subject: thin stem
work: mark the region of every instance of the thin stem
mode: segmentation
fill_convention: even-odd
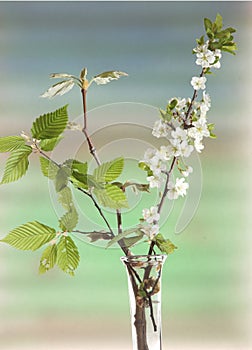
[[[83,112],[84,110],[83,119],[83,126],[84,124],[82,131],[84,134],[86,138],[88,144],[89,150],[91,154],[95,160],[97,164],[98,165],[102,164],[101,163],[97,154],[96,150],[88,133],[87,122],[87,103],[86,99],[87,91],[86,89],[81,89],[83,105]]]
[[[82,95],[83,109],[83,127],[82,131],[84,134],[86,138],[88,145],[91,156],[92,155],[96,162],[98,166],[102,164],[98,156],[95,148],[89,135],[88,130],[87,109],[87,90],[82,88],[81,91]],[[107,220],[101,210],[101,209],[91,193],[85,191],[87,195],[89,195],[93,202],[106,224],[110,229],[110,232],[113,234],[113,238],[115,236],[111,229],[109,224]],[[118,234],[122,232],[122,218],[121,213],[119,209],[117,209],[116,215],[117,213]],[[129,250],[125,245],[123,239],[122,239],[117,242],[125,254],[126,255],[131,255],[130,251]]]
[[[166,196],[169,190],[168,185],[171,173],[172,173],[176,160],[176,157],[174,156],[169,170],[166,174],[166,181],[163,194],[161,198],[159,205],[158,203],[158,208],[157,212],[160,213],[162,209],[164,202]],[[148,255],[151,255],[153,252],[154,247],[156,242],[152,241],[149,250]]]
[[[184,122],[186,122],[186,120],[187,120],[189,116],[194,102],[197,97],[198,90],[194,90],[193,96],[192,97],[191,102],[188,108],[187,112],[185,116]],[[204,73],[205,73],[205,69],[203,68],[200,74],[200,78],[203,77]]]

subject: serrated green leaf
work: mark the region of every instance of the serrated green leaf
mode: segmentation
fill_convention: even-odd
[[[35,221],[33,222],[29,222],[18,227],[14,229],[3,239],[1,241],[21,250],[35,250],[39,248],[46,243],[52,240],[56,236],[56,231],[52,228],[39,222]]]
[[[114,208],[112,209],[128,208],[128,204],[126,196],[124,192],[119,188],[118,187],[111,184],[106,184],[108,185],[105,185],[104,189],[94,189],[94,193],[98,201],[102,206],[107,207]]]
[[[70,210],[63,215],[59,220],[59,227],[65,232],[72,232],[73,230],[76,226],[78,222],[78,214],[74,206]]]
[[[121,233],[120,233],[111,239],[109,243],[108,241],[107,248],[108,248],[119,241],[126,238],[128,236],[133,233],[137,233],[138,238],[139,237],[141,236],[140,240],[142,238],[144,234],[143,233],[141,230],[142,225],[139,225],[131,229],[125,230]]]
[[[66,105],[61,108],[55,111],[41,116],[34,121],[32,126],[31,131],[33,138],[35,138],[39,140],[57,138],[65,129],[68,121],[67,106],[68,105]]]
[[[57,258],[57,248],[56,244],[52,244],[47,247],[42,254],[40,261],[39,272],[41,274],[45,273],[49,270],[53,268],[56,262]]]
[[[67,186],[68,182],[68,180],[71,174],[71,170],[66,166],[62,165],[58,170],[55,179],[55,188],[56,192],[59,192]]]
[[[121,174],[123,169],[124,163],[124,159],[121,157],[112,161],[104,163],[99,166],[94,170],[93,175],[96,181],[99,182],[109,182],[113,181],[118,178]]]
[[[58,136],[60,137],[57,137],[49,139],[45,139],[41,140],[41,141],[39,145],[42,150],[47,151],[52,151],[58,144],[63,137],[62,136]]]
[[[9,136],[5,137],[1,137],[0,140],[0,152],[10,152],[18,149],[25,145],[25,141],[23,137],[19,136]]]
[[[169,254],[173,253],[176,248],[177,250],[177,248],[169,239],[165,239],[162,235],[163,234],[159,234],[161,233],[157,234],[153,240],[157,246],[160,250],[160,251],[164,253]]]
[[[73,206],[73,199],[71,189],[68,187],[64,187],[58,194],[58,201],[60,202],[64,209],[66,209],[68,212]]]
[[[29,146],[24,145],[20,148],[13,151],[7,160],[1,184],[13,182],[17,180],[23,176],[26,172],[29,164],[28,157],[32,152],[32,148]]]
[[[69,159],[65,161],[64,164],[65,165],[71,169],[71,171],[73,171],[77,172],[81,174],[87,174],[88,166],[87,162],[81,162],[75,159]]]
[[[41,170],[44,176],[48,177],[49,179],[54,180],[56,177],[57,173],[59,169],[59,167],[51,161],[43,157],[40,157],[40,164]]]
[[[63,235],[57,245],[58,252],[57,253],[57,265],[65,272],[73,276],[75,271],[78,266],[80,258],[79,255],[78,249],[75,244],[71,237]]]

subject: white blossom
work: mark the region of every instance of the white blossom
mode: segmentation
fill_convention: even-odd
[[[199,105],[201,113],[201,117],[205,117],[207,112],[208,112],[211,106],[211,99],[209,94],[207,94],[204,90],[203,93],[203,98]]]
[[[166,146],[161,146],[159,150],[157,150],[156,154],[159,158],[160,160],[165,162],[166,161],[170,160],[172,156],[172,149],[170,145]]]
[[[175,108],[176,111],[179,112],[185,108],[186,106],[186,104],[187,102],[185,98],[181,99],[182,98],[177,98],[178,103],[177,104]]]
[[[141,228],[141,230],[151,241],[159,232],[159,225],[155,224],[156,225],[148,225]]]
[[[214,65],[213,63],[212,67],[218,69],[221,67],[220,60],[221,56],[222,58],[221,50],[217,49],[214,51],[215,58],[218,58],[218,60]]]
[[[213,52],[209,50],[205,50],[202,52],[200,52],[196,54],[197,57],[196,64],[201,66],[203,68],[207,68],[215,62],[215,56]]]
[[[149,163],[154,156],[155,158],[156,152],[156,150],[152,148],[148,148],[145,152],[143,161],[147,164],[149,164]]]
[[[201,153],[201,152],[204,148],[204,146],[201,141],[201,140],[196,138],[194,142],[194,146],[197,152],[200,153]]]
[[[181,141],[185,141],[187,137],[187,133],[186,130],[182,129],[181,127],[177,127],[176,129],[171,132],[171,136],[175,139]]]
[[[189,145],[187,141],[183,141],[180,145],[180,155],[187,158],[188,157],[190,156],[193,150],[194,149],[192,145]]]
[[[169,132],[169,128],[167,124],[163,121],[161,120],[157,120],[154,125],[153,128],[152,135],[158,138],[162,137],[166,137],[167,136]]]
[[[169,199],[176,199],[180,196],[182,196],[182,197],[186,195],[186,192],[189,187],[189,184],[185,182],[185,178],[176,178],[176,180],[175,184],[171,181],[169,181],[168,186],[168,188],[169,190],[167,195]]]
[[[181,173],[184,177],[188,177],[190,173],[194,172],[193,171],[193,168],[191,166],[187,166],[186,169],[181,171]]]
[[[151,175],[153,176],[148,176],[147,179],[148,183],[149,181],[150,188],[160,188],[163,182],[163,179],[159,176],[155,174]]]
[[[192,123],[196,129],[197,134],[196,138],[198,139],[202,139],[204,137],[209,137],[210,135],[210,133],[207,126],[206,119],[202,118],[199,118],[198,121],[196,121]]]
[[[200,89],[204,90],[206,88],[205,84],[207,79],[205,78],[207,77],[192,77],[191,82],[192,87],[193,85],[194,90],[200,90]]]
[[[158,156],[156,156],[152,158],[149,162],[149,166],[150,168],[153,172],[153,174],[160,175],[162,171],[166,170],[166,166]]]
[[[207,51],[208,51],[208,49],[209,41],[206,41],[203,45],[199,45],[195,48],[193,50],[194,53],[199,54],[203,53]]]
[[[160,219],[160,214],[158,212],[158,208],[157,206],[153,206],[149,209],[146,209],[146,208],[142,210],[142,214],[145,221],[150,224],[156,222]]]
[[[181,155],[181,145],[180,140],[176,139],[171,139],[169,140],[171,145],[172,156],[173,156],[177,157]]]

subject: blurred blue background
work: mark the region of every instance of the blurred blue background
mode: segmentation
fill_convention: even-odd
[[[50,84],[48,74],[52,72],[66,72],[78,75],[82,67],[87,67],[91,76],[110,69],[128,71],[129,77],[105,86],[91,87],[88,99],[89,110],[116,102],[110,115],[101,111],[101,120],[97,119],[91,121],[91,131],[115,121],[126,122],[132,117],[132,110],[119,102],[130,102],[139,112],[134,118],[149,126],[155,121],[155,108],[163,107],[172,96],[191,97],[190,78],[200,72],[194,62],[195,58],[191,53],[195,40],[203,34],[203,17],[215,18],[217,11],[224,17],[224,25],[237,28],[236,40],[239,48],[237,56],[224,55],[221,69],[208,78],[208,91],[212,98],[212,107],[209,116],[216,125],[217,140],[208,141],[201,157],[203,173],[203,188],[199,207],[190,224],[181,235],[174,234],[175,224],[183,203],[176,204],[169,222],[163,227],[170,239],[180,248],[167,261],[163,277],[163,325],[164,349],[246,349],[251,349],[250,329],[251,293],[250,203],[251,137],[250,105],[251,81],[251,2],[0,2],[0,108],[1,136],[18,134],[22,130],[28,131],[35,117],[69,103],[69,112],[73,119],[81,115],[81,101],[77,89],[62,97],[50,101],[38,98]],[[80,242],[81,264],[73,279],[56,270],[40,277],[37,272],[40,253],[19,252],[4,245],[0,246],[0,349],[68,349],[131,349],[126,275],[119,260],[120,250],[109,251]],[[38,163],[34,155],[28,174],[20,182],[1,186],[0,191],[1,238],[14,227],[28,221],[36,220],[55,226],[57,221],[46,181],[39,173]],[[5,155],[1,155],[0,171],[4,169]],[[137,104],[146,105],[146,121],[144,121],[145,111]]]

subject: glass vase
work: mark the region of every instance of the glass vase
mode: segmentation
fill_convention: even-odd
[[[128,279],[129,298],[130,306],[132,332],[133,350],[162,350],[161,327],[161,277],[163,265],[166,259],[166,255],[137,255],[133,256],[122,257],[121,259],[126,268]]]

